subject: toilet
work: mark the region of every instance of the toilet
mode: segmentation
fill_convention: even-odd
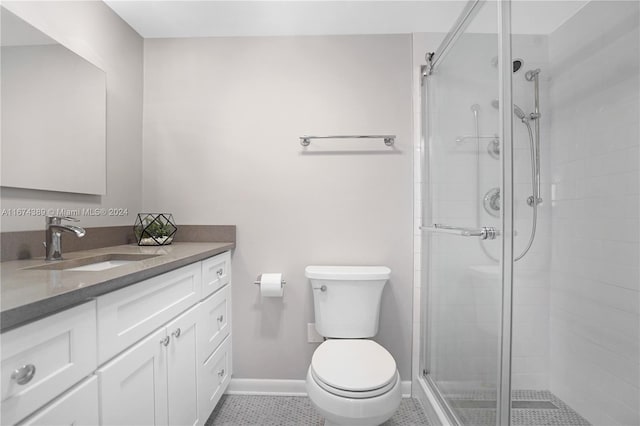
[[[325,419],[325,426],[336,425],[369,426],[378,425],[392,417],[401,402],[401,383],[395,360],[385,348],[369,339],[377,334],[382,291],[391,273],[389,268],[382,266],[306,266],[305,275],[310,280],[313,291],[316,328],[319,334],[327,339],[315,351],[306,377],[306,390],[313,405]]]

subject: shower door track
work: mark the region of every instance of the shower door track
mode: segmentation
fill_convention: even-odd
[[[455,44],[456,40],[460,37],[480,9],[481,4],[487,0],[469,0],[458,18],[451,29],[442,41],[434,53],[427,54],[427,61],[428,63],[426,73],[429,74],[433,72],[438,64],[446,55],[451,47]]]
[[[459,426],[463,425],[463,421],[462,423],[450,407],[437,385],[431,377],[427,374],[423,374],[422,377],[424,383],[435,397],[442,411],[444,412],[452,426]]]

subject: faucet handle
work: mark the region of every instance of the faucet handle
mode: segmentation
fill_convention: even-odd
[[[46,222],[49,224],[60,224],[62,220],[70,221],[75,222],[79,222],[79,219],[69,216],[51,216],[47,215],[46,218]]]

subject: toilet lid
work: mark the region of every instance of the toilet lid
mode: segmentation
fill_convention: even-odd
[[[365,339],[332,339],[324,342],[317,348],[312,357],[311,368],[316,377],[323,382],[334,388],[350,391],[366,391],[384,387],[394,380],[397,370],[395,361],[389,352],[383,347],[374,341]]]

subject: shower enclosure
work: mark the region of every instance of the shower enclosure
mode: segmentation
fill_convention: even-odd
[[[551,2],[469,1],[453,28],[435,50],[426,52],[421,74],[422,131],[421,322],[420,381],[451,424],[474,425],[640,425],[640,223],[639,206],[640,64],[639,3],[623,1]]]

